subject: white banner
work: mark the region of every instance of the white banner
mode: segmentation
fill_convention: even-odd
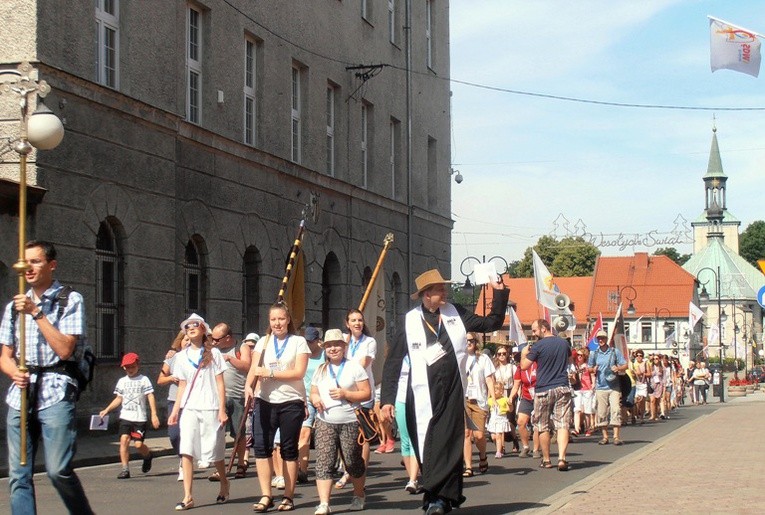
[[[710,62],[712,72],[721,69],[729,69],[758,77],[761,60],[760,47],[761,45],[756,33],[746,30],[710,16]]]

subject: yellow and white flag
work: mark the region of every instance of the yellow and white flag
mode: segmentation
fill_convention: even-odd
[[[379,384],[383,376],[382,371],[385,360],[384,354],[387,347],[386,342],[387,325],[386,308],[387,306],[385,292],[385,275],[382,267],[380,267],[375,283],[364,308],[363,313],[365,324],[371,336],[375,338],[377,345],[377,357],[373,362],[372,369],[375,381]]]
[[[710,46],[711,68],[712,72],[721,69],[729,69],[758,77],[761,61],[761,55],[760,50],[761,44],[757,37],[764,37],[752,31],[747,30],[716,18],[709,16],[710,26]]]

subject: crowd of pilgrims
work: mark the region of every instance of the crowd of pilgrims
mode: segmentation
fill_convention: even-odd
[[[371,452],[381,454],[394,452],[397,439],[407,480],[400,486],[411,494],[421,493],[418,463],[407,427],[405,411],[408,364],[404,359],[395,402],[395,420],[380,416],[380,387],[375,393],[373,363],[384,351],[366,329],[361,311],[349,310],[344,328],[328,329],[323,336],[318,329],[309,326],[302,337],[295,332],[287,307],[279,303],[269,309],[269,331],[264,338],[250,332],[242,342],[236,342],[227,323],[211,326],[196,314],[183,321],[167,355],[157,383],[168,386],[168,435],[179,458],[178,481],[183,483],[183,498],[174,508],[179,511],[194,507],[192,487],[195,467],[216,469],[206,478],[221,485],[216,503],[228,503],[231,479],[246,478],[253,459],[261,496],[251,508],[256,512],[293,510],[296,484],[307,484],[313,474],[320,502],[314,514],[329,514],[332,490],[353,489],[350,511],[359,511],[365,508],[365,479]],[[471,421],[464,434],[463,479],[490,471],[489,450],[494,450],[493,458],[540,458],[539,438],[531,424],[537,363],[526,370],[520,369],[520,349],[515,342],[493,343],[483,348],[476,333],[467,333],[468,377],[465,418]],[[703,362],[691,362],[686,370],[676,358],[636,350],[629,357],[628,366],[620,382],[623,425],[668,419],[689,393],[692,404],[706,404],[711,375]],[[570,430],[571,438],[597,437],[595,381],[588,347],[572,348],[569,376],[574,399],[574,424]],[[233,475],[225,473],[225,432],[234,437],[243,429],[230,458],[238,464]],[[378,422],[378,436],[371,442],[359,435],[359,416]],[[130,478],[126,458],[119,478]],[[275,505],[274,490],[282,490],[281,501]],[[478,452],[477,468],[473,466],[474,445]],[[609,444],[605,430],[599,444]],[[313,470],[309,466],[311,449],[314,453]]]

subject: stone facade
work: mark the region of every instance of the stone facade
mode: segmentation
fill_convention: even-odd
[[[59,250],[59,278],[86,296],[90,340],[102,355],[93,391],[85,394],[84,410],[105,405],[119,376],[118,357],[127,350],[141,354],[145,373],[155,381],[163,357],[190,305],[212,322],[228,321],[239,339],[245,331],[265,332],[267,307],[275,300],[303,207],[312,195],[318,196],[319,218],[308,221],[305,237],[306,323],[339,327],[347,308],[357,306],[388,231],[396,238],[384,267],[389,319],[408,310],[412,276],[429,267],[450,270],[450,119],[448,1],[412,2],[411,177],[407,174],[405,0],[393,2],[394,36],[391,43],[387,2],[370,2],[364,18],[356,1],[308,2],[261,1],[232,3],[222,0],[117,2],[114,83],[104,86],[103,56],[98,57],[98,13],[92,0],[71,1],[66,9],[54,8],[51,0],[0,2],[0,67],[9,68],[30,59],[53,89],[45,104],[65,121],[66,137],[57,149],[37,153],[30,164],[29,183],[45,193],[30,209],[28,237],[53,241]],[[0,282],[3,298],[9,298],[17,285],[11,265],[16,260],[17,198],[8,193],[1,197],[0,235],[7,244],[0,249]],[[190,9],[197,13],[199,77],[198,123],[189,122],[188,57]],[[245,41],[252,43],[254,119],[251,145],[245,142]],[[327,90],[332,86],[334,169],[327,168]],[[111,312],[103,303],[105,267],[119,275]],[[3,154],[2,183],[18,180],[16,154]],[[299,158],[293,152],[294,86],[299,88]],[[2,97],[3,135],[17,122],[13,103]],[[109,319],[118,322],[113,341],[103,336]],[[346,68],[378,64],[385,66],[359,70]],[[189,261],[188,248],[195,251],[198,262]]]

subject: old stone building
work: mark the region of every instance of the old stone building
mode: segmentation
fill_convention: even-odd
[[[265,332],[267,306],[274,302],[303,208],[311,197],[318,198],[319,216],[307,221],[305,238],[306,324],[339,327],[346,310],[358,304],[387,232],[395,236],[384,270],[389,320],[408,309],[413,275],[428,267],[450,268],[450,119],[448,2],[337,0],[319,2],[211,0],[189,2],[180,0],[74,0],[63,5],[52,0],[5,0],[0,3],[0,67],[11,68],[29,60],[53,89],[44,103],[64,121],[66,134],[59,148],[32,154],[29,174],[30,208],[28,237],[53,241],[59,249],[59,279],[85,294],[90,338],[101,361],[93,392],[86,393],[85,406],[104,403],[121,373],[117,360],[126,351],[138,351],[152,381],[182,318],[194,310],[213,322],[229,321],[238,337],[248,331]],[[15,291],[18,159],[12,151],[1,157],[0,283],[4,300]],[[12,136],[19,126],[16,101],[11,94],[0,95],[2,136]]]

